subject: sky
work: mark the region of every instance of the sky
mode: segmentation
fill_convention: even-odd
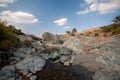
[[[22,31],[28,34],[33,34],[39,36],[41,36],[43,32],[50,32],[54,34],[63,34],[67,31],[71,31],[74,28],[76,28],[78,32],[88,29],[89,29],[106,25],[111,24],[114,17],[118,15],[120,15],[120,8],[119,3],[120,5],[120,0],[0,0],[0,18],[7,21],[9,25],[10,24],[16,26],[16,28],[22,29]]]

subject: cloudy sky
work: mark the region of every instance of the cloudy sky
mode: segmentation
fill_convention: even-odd
[[[22,29],[25,33],[34,34],[39,36],[40,35],[44,32],[50,32],[56,34],[60,34],[65,33],[65,31],[71,30],[75,27],[78,31],[80,31],[92,28],[110,24],[112,23],[112,20],[115,16],[120,15],[120,0],[0,0],[0,18],[7,20],[8,23],[14,25],[18,28]]]

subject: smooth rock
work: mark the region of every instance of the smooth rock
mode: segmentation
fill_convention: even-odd
[[[67,56],[61,56],[60,58],[60,62],[64,63],[68,58]]]
[[[31,76],[30,79],[31,80],[36,80],[37,78],[37,76],[33,75],[35,76]]]
[[[53,59],[59,56],[60,56],[58,52],[56,50],[53,54],[52,52],[52,57]]]
[[[24,75],[28,75],[29,74],[29,70],[30,71],[34,73],[37,71],[41,70],[42,68],[45,64],[45,60],[44,60],[40,57],[34,56],[30,56],[32,57],[27,57],[16,64],[16,68],[20,70]]]
[[[8,66],[6,66],[1,69],[0,74],[0,80],[10,80],[8,79],[13,80],[15,76],[15,67],[12,65]]]

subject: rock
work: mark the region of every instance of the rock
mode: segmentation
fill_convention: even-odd
[[[14,79],[15,77],[15,67],[12,65],[8,65],[10,66],[6,66],[1,69],[0,74],[0,80],[16,80]]]
[[[33,75],[35,76],[31,76],[30,79],[31,80],[36,80],[37,78],[37,76]]]
[[[53,59],[60,56],[58,52],[56,50],[55,52],[51,54]]]
[[[32,37],[24,35],[19,35],[18,37],[21,42],[25,42],[27,39],[29,41],[33,41]]]
[[[100,57],[96,57],[95,60],[95,61],[103,64],[107,64],[106,63],[102,57],[103,56],[98,56]]]
[[[22,77],[20,77],[15,80],[22,80]]]
[[[92,44],[90,43],[95,42],[95,38],[81,35],[79,36],[72,37],[65,41],[63,45],[64,46],[71,49],[77,54],[79,54],[87,52],[88,51],[83,49],[87,48],[87,46],[92,47]]]
[[[45,53],[41,53],[40,55],[43,59],[47,60],[48,59],[52,57],[48,54],[46,53]]]
[[[23,48],[20,48],[15,52],[12,54],[17,58],[15,59],[20,58],[24,58],[28,56],[32,55],[32,53],[35,53],[35,49],[33,48],[25,47],[21,47]]]
[[[73,37],[71,38],[66,41],[64,41],[66,42],[62,45],[73,50],[74,52],[79,54],[79,53],[83,52],[82,49],[84,46],[84,44],[80,42],[79,42],[74,38]]]
[[[65,63],[64,61],[64,66],[69,66],[70,64],[69,60],[68,62],[67,60]]]
[[[61,56],[60,58],[60,62],[64,63],[68,58],[67,56]]]
[[[45,50],[43,46],[40,41],[35,41],[37,42],[32,42],[32,45],[35,49],[40,50]]]
[[[116,71],[112,71],[110,70],[108,71],[104,69],[100,71],[98,71],[96,72],[93,78],[95,79],[93,80],[120,80],[120,72]]]
[[[37,71],[41,70],[42,68],[45,64],[45,60],[44,60],[40,57],[34,56],[30,56],[32,57],[27,57],[16,64],[16,69],[19,69],[24,75],[28,75],[29,73],[29,71],[33,73],[35,73]]]
[[[73,54],[69,62],[69,63],[73,63],[75,58],[75,54],[73,57]]]
[[[48,32],[44,32],[42,35],[43,40],[47,42],[48,43],[55,43],[55,39],[56,41],[55,36],[56,35],[52,35],[54,34]]]
[[[62,45],[64,42],[64,40],[56,36],[56,43]]]
[[[9,78],[11,79],[7,79],[10,80],[15,80],[15,78]]]
[[[69,55],[73,53],[72,49],[70,49],[65,47],[61,47],[59,51],[59,54],[65,55]]]
[[[105,68],[101,70],[98,70],[95,74],[94,78],[96,79],[94,80],[120,80],[120,35],[116,35],[118,36],[114,36],[110,38],[107,40],[106,41],[101,49],[102,53],[102,56],[96,59],[96,61],[98,61],[102,63],[105,63]]]

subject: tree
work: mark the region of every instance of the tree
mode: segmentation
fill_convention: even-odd
[[[77,29],[75,28],[74,27],[72,31],[73,35],[75,33],[77,33]]]
[[[66,31],[67,35],[68,34],[72,33],[70,31]]]
[[[119,15],[115,17],[112,21],[116,24],[120,24],[120,15]]]

